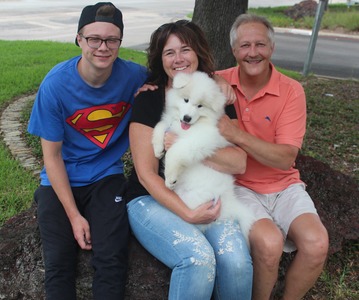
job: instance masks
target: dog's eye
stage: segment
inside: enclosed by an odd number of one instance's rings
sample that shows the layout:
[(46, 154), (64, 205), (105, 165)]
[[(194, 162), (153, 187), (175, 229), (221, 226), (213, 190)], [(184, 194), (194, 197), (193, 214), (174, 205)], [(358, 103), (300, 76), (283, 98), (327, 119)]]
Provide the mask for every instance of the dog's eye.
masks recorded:
[(199, 104), (198, 107), (199, 108), (200, 108), (204, 105)]
[(185, 103), (188, 103), (189, 101), (189, 99), (185, 99), (187, 98), (184, 99)]

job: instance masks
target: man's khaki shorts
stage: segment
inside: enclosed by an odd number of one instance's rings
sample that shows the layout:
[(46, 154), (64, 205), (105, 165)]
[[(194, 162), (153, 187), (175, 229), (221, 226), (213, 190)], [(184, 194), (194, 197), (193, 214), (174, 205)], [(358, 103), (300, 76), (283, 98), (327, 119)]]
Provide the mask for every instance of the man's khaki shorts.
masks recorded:
[(287, 238), (288, 231), (291, 224), (297, 217), (305, 213), (312, 213), (317, 215), (317, 211), (311, 198), (305, 189), (305, 185), (301, 183), (291, 185), (281, 192), (268, 194), (259, 194), (247, 188), (239, 186), (236, 187), (236, 192), (237, 198), (254, 212), (256, 220), (266, 218), (271, 220), (278, 226), (282, 233), (285, 241), (284, 250), (286, 252), (291, 252), (297, 249), (296, 248), (295, 244)]

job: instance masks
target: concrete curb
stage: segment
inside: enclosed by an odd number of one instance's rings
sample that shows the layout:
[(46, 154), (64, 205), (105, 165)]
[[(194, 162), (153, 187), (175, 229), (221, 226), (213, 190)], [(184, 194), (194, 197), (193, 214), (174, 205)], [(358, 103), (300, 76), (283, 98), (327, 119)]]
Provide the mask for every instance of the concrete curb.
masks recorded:
[[(312, 34), (312, 30), (300, 29), (294, 28), (290, 28), (274, 27), (275, 33), (285, 33), (303, 35), (307, 36), (311, 36)], [(319, 31), (317, 36), (334, 37), (349, 39), (359, 40), (359, 34), (345, 34), (337, 33), (333, 32)]]
[(41, 171), (41, 167), (39, 161), (33, 156), (31, 149), (27, 145), (22, 133), (20, 121), (22, 112), (25, 108), (28, 103), (35, 98), (36, 94), (34, 94), (19, 99), (10, 103), (1, 114), (0, 123), (0, 132), (3, 136), (3, 140), (14, 158), (19, 161), (22, 166), (26, 169), (32, 171), (33, 175), (37, 177)]

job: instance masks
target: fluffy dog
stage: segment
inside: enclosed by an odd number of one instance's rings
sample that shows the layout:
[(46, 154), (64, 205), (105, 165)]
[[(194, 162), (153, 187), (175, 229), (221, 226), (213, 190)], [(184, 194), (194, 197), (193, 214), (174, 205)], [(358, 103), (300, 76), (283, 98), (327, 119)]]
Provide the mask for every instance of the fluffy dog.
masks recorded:
[(152, 140), (155, 156), (160, 159), (164, 154), (164, 135), (167, 130), (177, 134), (176, 142), (167, 151), (165, 157), (165, 185), (177, 193), (189, 208), (193, 209), (208, 201), (222, 199), (221, 212), (219, 220), (228, 219), (237, 219), (248, 244), (248, 236), (250, 228), (254, 220), (252, 212), (235, 198), (234, 181), (231, 175), (219, 172), (205, 165), (202, 161), (214, 154), (217, 149), (226, 147), (231, 144), (220, 134), (216, 123), (224, 113), (226, 99), (213, 79), (209, 78), (207, 74), (200, 72), (195, 72), (191, 74), (180, 73), (174, 77), (173, 86), (167, 93), (165, 109), (160, 122), (155, 126)]

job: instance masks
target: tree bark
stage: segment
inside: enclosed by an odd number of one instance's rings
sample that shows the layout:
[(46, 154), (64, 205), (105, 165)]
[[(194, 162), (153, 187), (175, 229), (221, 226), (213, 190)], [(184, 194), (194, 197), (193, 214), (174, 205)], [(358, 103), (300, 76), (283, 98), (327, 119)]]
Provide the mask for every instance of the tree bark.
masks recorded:
[(225, 69), (236, 65), (236, 62), (233, 56), (231, 46), (230, 48), (229, 35), (230, 29), (237, 16), (246, 12), (248, 8), (248, 0), (224, 0), (220, 1), (214, 0), (195, 0), (195, 6), (192, 21), (201, 27), (205, 33), (214, 55), (216, 67), (217, 70)]

